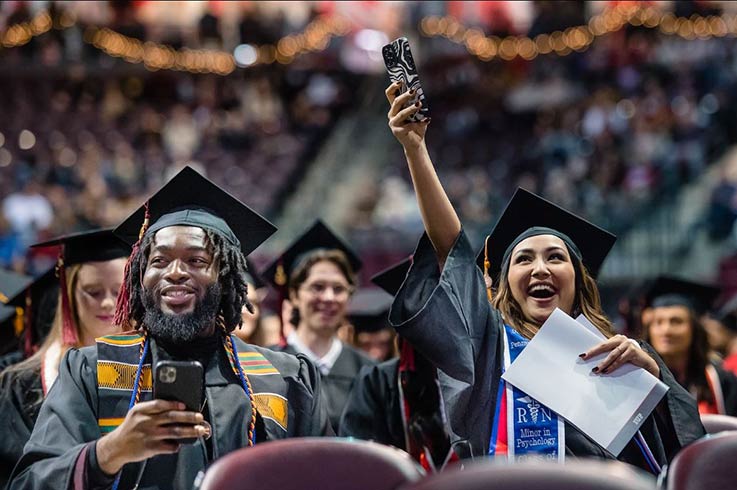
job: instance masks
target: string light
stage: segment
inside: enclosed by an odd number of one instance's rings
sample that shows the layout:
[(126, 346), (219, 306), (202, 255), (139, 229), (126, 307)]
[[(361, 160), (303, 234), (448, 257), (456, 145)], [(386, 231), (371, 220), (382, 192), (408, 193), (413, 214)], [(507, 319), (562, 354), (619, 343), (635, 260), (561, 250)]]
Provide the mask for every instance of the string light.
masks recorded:
[(53, 26), (52, 20), (48, 12), (42, 12), (29, 21), (12, 25), (7, 28), (0, 38), (0, 44), (7, 48), (17, 47), (25, 45), (34, 37), (50, 31)]
[(737, 15), (707, 16), (693, 15), (689, 18), (683, 17), (678, 18), (672, 13), (664, 13), (655, 8), (629, 3), (607, 9), (600, 14), (593, 16), (586, 25), (571, 27), (563, 31), (556, 31), (549, 34), (539, 34), (533, 38), (525, 36), (509, 36), (502, 38), (495, 36), (485, 36), (478, 28), (467, 28), (450, 16), (429, 16), (421, 19), (419, 26), (421, 33), (427, 37), (444, 37), (455, 43), (464, 45), (469, 53), (483, 61), (489, 61), (498, 57), (506, 61), (512, 60), (518, 57), (529, 61), (538, 56), (553, 53), (562, 56), (587, 50), (596, 38), (619, 30), (628, 25), (653, 29), (657, 28), (665, 35), (676, 35), (686, 40), (707, 39), (714, 37), (737, 36)]
[[(131, 38), (108, 28), (89, 27), (84, 34), (84, 41), (109, 55), (131, 63), (143, 64), (148, 70), (167, 70), (184, 71), (192, 73), (212, 73), (225, 76), (233, 72), (238, 65), (233, 54), (225, 51), (183, 48), (177, 50), (170, 46)], [(307, 25), (302, 33), (287, 35), (274, 44), (248, 46), (256, 53), (256, 59), (247, 66), (276, 63), (288, 64), (304, 53), (324, 51), (333, 37), (343, 37), (351, 31), (351, 23), (340, 16), (320, 16)], [(30, 21), (9, 26), (0, 36), (0, 44), (5, 47), (17, 47), (26, 44), (34, 37), (49, 31), (55, 27), (48, 12), (43, 12)], [(77, 19), (71, 14), (63, 13), (56, 28), (65, 29), (74, 25)]]

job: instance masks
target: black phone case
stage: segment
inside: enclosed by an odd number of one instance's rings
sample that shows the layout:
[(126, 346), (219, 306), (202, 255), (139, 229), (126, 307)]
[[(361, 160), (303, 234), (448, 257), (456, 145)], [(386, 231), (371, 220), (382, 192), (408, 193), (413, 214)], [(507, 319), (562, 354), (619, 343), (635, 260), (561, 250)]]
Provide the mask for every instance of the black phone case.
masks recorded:
[(402, 85), (400, 94), (413, 89), (417, 92), (409, 104), (415, 104), (418, 100), (423, 104), (419, 111), (408, 118), (408, 121), (415, 122), (419, 122), (430, 116), (430, 113), (416, 67), (407, 38), (401, 37), (382, 47), (382, 54), (389, 76), (391, 83), (401, 81)]
[[(200, 412), (204, 395), (203, 388), (203, 366), (197, 361), (158, 361), (154, 368), (153, 395), (155, 399), (183, 402), (186, 406), (188, 411)], [(196, 441), (196, 438), (182, 438), (175, 441), (181, 444), (190, 444)]]

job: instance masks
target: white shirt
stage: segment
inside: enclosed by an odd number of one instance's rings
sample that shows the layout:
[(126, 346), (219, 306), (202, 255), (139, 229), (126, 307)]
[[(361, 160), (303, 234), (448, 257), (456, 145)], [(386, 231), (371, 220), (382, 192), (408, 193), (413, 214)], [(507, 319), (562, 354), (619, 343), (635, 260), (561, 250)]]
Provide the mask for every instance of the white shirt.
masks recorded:
[(340, 355), (343, 347), (342, 343), (337, 337), (333, 337), (332, 344), (327, 353), (321, 357), (316, 354), (305, 345), (299, 338), (296, 332), (292, 331), (287, 338), (287, 343), (300, 353), (303, 354), (316, 364), (322, 375), (327, 375), (330, 371)]

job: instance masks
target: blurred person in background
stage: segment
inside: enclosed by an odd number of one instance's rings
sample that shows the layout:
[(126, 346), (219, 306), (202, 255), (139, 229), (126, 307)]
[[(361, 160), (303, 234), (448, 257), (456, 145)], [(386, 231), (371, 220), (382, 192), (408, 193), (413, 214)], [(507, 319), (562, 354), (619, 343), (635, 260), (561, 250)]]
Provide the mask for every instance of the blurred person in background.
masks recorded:
[(263, 347), (267, 347), (278, 344), (280, 339), (279, 335), (278, 322), (269, 321), (265, 321), (262, 308), (262, 303), (267, 293), (267, 286), (256, 272), (252, 263), (247, 260), (248, 270), (246, 281), (248, 289), (248, 300), (252, 307), (251, 312), (245, 306), (242, 310), (242, 324), (232, 333), (245, 342)]
[(696, 397), (700, 414), (717, 414), (737, 416), (737, 377), (732, 373), (724, 369), (720, 360), (712, 358), (707, 333), (701, 318), (719, 294), (719, 288), (666, 276), (661, 276), (653, 284), (647, 296), (650, 313), (649, 323), (644, 323), (643, 338), (653, 346), (681, 385)]
[(119, 328), (112, 326), (117, 295), (123, 281), (123, 274), (130, 247), (113, 236), (111, 230), (100, 230), (61, 237), (39, 244), (34, 247), (62, 246), (62, 250), (58, 267), (60, 288), (59, 297), (51, 331), (35, 354), (24, 361), (9, 367), (0, 374), (0, 410), (3, 414), (0, 423), (0, 430), (3, 435), (0, 445), (0, 457), (3, 465), (11, 469), (23, 453), (23, 447), (30, 437), (42, 403), (57, 379), (60, 362), (67, 350), (95, 344), (95, 338), (115, 332)]
[(289, 246), (263, 273), (277, 288), (287, 292), (292, 311), (290, 321), (296, 328), (286, 337), (286, 346), (279, 349), (292, 354), (302, 353), (314, 362), (322, 374), (322, 384), (331, 423), (336, 433), (342, 412), (356, 376), (363, 366), (375, 364), (368, 356), (338, 338), (337, 333), (339, 328), (347, 323), (348, 306), (357, 284), (356, 272), (361, 268), (361, 262), (354, 252), (319, 219)]

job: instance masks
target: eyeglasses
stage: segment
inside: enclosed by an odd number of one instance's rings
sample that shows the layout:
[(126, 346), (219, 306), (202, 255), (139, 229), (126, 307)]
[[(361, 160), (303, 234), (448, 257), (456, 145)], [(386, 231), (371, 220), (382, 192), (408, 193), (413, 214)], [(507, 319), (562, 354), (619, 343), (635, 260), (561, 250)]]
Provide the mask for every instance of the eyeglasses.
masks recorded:
[(321, 296), (331, 289), (334, 297), (339, 299), (348, 297), (353, 292), (353, 288), (340, 284), (329, 284), (318, 282), (309, 284), (305, 284), (300, 288), (306, 291), (313, 296)]

